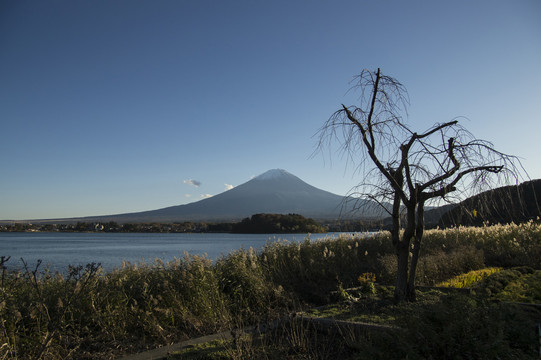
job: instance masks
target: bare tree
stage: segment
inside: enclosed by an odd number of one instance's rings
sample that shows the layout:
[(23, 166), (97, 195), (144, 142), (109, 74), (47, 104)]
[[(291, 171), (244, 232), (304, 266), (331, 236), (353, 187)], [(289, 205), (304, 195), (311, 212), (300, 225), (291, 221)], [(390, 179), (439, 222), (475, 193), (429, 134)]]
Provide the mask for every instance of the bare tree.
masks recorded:
[(359, 106), (344, 106), (333, 114), (319, 131), (319, 150), (336, 142), (340, 145), (339, 149), (344, 152), (362, 177), (362, 182), (350, 192), (357, 199), (372, 199), (392, 216), (391, 238), (397, 254), (397, 272), (395, 297), (398, 301), (415, 300), (415, 277), (424, 229), (424, 214), (425, 204), (430, 201), (451, 201), (463, 198), (500, 185), (518, 183), (522, 168), (517, 158), (497, 151), (490, 142), (476, 138), (455, 120), (436, 124), (422, 133), (414, 132), (407, 126), (402, 114), (407, 114), (408, 96), (405, 87), (395, 79), (384, 75), (379, 70), (375, 71), (364, 70), (355, 80), (354, 88), (360, 91)]

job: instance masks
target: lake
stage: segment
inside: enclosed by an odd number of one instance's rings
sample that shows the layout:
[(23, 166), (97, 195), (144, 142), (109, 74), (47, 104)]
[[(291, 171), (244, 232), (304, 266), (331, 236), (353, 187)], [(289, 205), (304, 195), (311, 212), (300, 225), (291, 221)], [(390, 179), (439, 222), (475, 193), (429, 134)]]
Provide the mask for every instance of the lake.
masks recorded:
[[(167, 261), (183, 257), (185, 252), (194, 255), (206, 255), (213, 260), (243, 247), (248, 248), (260, 249), (268, 242), (283, 240), (294, 242), (303, 241), (308, 234), (239, 234), (217, 233), (56, 233), (37, 232), (33, 233), (13, 233), (5, 232), (0, 234), (0, 256), (11, 256), (10, 260), (5, 264), (8, 269), (22, 268), (22, 257), (32, 270), (40, 258), (43, 266), (48, 264), (52, 270), (65, 271), (69, 265), (85, 265), (92, 262), (101, 263), (102, 267), (107, 271), (120, 267), (123, 261), (128, 261), (132, 263), (145, 262), (152, 262), (157, 258)], [(334, 234), (310, 234), (310, 239), (315, 240), (331, 236)]]

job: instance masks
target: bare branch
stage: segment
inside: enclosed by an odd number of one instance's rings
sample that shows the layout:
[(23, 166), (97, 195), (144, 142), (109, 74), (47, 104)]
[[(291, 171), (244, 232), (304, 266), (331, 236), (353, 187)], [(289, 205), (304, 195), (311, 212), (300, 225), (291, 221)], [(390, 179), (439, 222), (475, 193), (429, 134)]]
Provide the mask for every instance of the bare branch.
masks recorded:
[(488, 166), (480, 166), (482, 167), (472, 168), (460, 172), (452, 182), (442, 187), (438, 190), (427, 193), (423, 193), (422, 196), (423, 199), (426, 200), (434, 197), (443, 196), (448, 193), (456, 190), (455, 186), (461, 179), (463, 177), (468, 174), (476, 172), (484, 172), (497, 173), (501, 171), (504, 167)]
[[(424, 227), (424, 202), (438, 197), (448, 201), (485, 190), (495, 185), (517, 180), (524, 169), (517, 158), (498, 152), (490, 142), (478, 139), (460, 125), (457, 119), (435, 125), (422, 133), (413, 132), (403, 121), (403, 114), (407, 114), (408, 97), (404, 86), (394, 79), (384, 75), (378, 70), (373, 72), (364, 69), (356, 79), (357, 83), (353, 88), (361, 91), (359, 107), (345, 105), (331, 116), (319, 131), (319, 151), (335, 142), (339, 142), (339, 150), (352, 162), (357, 164), (356, 168), (363, 179), (347, 201), (354, 201), (354, 210), (360, 210), (371, 204), (377, 204), (392, 217), (391, 235), (397, 251), (398, 265), (395, 295), (399, 300), (414, 294), (415, 271)], [(408, 277), (410, 243), (415, 236), (414, 255), (411, 260), (411, 272)], [(401, 220), (401, 210), (406, 212), (404, 232), (400, 236)]]

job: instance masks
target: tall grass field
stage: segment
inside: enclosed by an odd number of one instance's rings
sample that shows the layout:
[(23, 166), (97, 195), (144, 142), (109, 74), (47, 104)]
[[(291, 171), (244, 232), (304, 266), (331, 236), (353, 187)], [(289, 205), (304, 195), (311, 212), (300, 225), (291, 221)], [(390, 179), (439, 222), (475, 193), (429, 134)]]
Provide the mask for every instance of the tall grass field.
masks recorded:
[[(360, 275), (373, 273), (379, 285), (393, 285), (396, 261), (389, 233), (383, 232), (368, 237), (343, 236), (314, 241), (308, 238), (302, 243), (275, 242), (267, 244), (262, 250), (240, 249), (213, 262), (205, 257), (187, 255), (167, 263), (157, 260), (152, 264), (126, 264), (110, 272), (105, 272), (96, 264), (72, 268), (65, 274), (53, 272), (37, 264), (25, 264), (24, 270), (15, 272), (5, 269), (9, 254), (3, 254), (0, 284), (0, 359), (112, 359), (124, 354), (133, 353), (203, 335), (232, 329), (242, 324), (253, 324), (278, 318), (289, 312), (329, 303), (331, 291), (358, 285)], [(524, 224), (497, 225), (478, 228), (466, 227), (425, 231), (417, 278), (418, 285), (436, 285), (462, 274), (490, 267), (504, 269), (520, 266), (541, 270), (541, 224), (532, 221)], [(533, 287), (529, 282), (539, 282), (539, 276), (533, 275), (516, 287)], [(538, 302), (538, 297), (527, 295), (514, 299), (526, 302)], [(477, 280), (492, 275), (480, 274)]]

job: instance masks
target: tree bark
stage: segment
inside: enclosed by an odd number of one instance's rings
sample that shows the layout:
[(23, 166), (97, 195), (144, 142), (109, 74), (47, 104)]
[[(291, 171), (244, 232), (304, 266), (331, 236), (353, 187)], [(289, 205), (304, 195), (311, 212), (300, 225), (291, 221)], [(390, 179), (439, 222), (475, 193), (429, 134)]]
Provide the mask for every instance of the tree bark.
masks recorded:
[(416, 224), (415, 235), (413, 245), (411, 262), (409, 272), (408, 286), (407, 293), (407, 299), (410, 301), (416, 301), (415, 284), (416, 272), (420, 251), (424, 228), (424, 201), (420, 200), (417, 206), (416, 217)]
[(408, 244), (404, 244), (404, 240), (400, 241), (397, 247), (397, 274), (396, 278), (395, 291), (394, 295), (397, 302), (401, 302), (407, 299), (407, 293), (408, 285), (407, 287), (408, 276), (409, 248)]
[(408, 277), (410, 245), (412, 237), (414, 236), (415, 230), (415, 204), (407, 204), (407, 221), (405, 229), (401, 239), (396, 248), (397, 252), (397, 274), (395, 292), (395, 300), (399, 302), (406, 300), (408, 300)]

